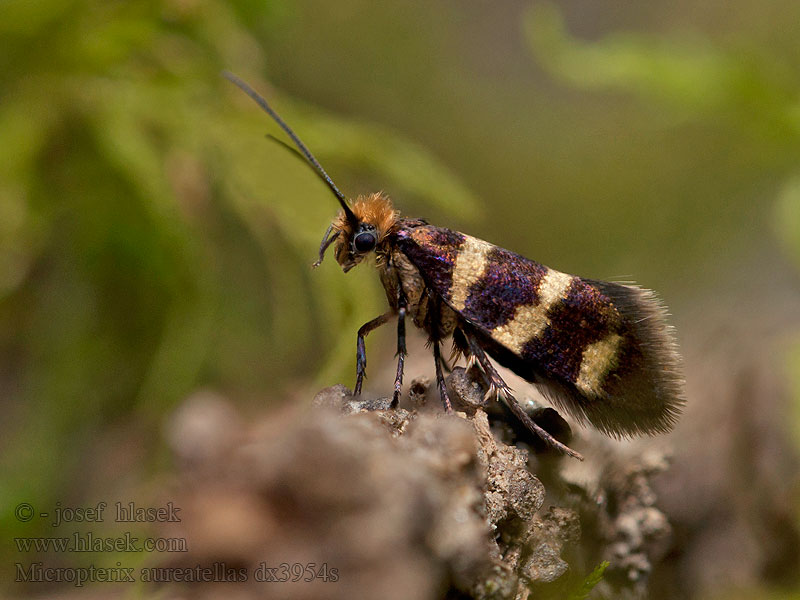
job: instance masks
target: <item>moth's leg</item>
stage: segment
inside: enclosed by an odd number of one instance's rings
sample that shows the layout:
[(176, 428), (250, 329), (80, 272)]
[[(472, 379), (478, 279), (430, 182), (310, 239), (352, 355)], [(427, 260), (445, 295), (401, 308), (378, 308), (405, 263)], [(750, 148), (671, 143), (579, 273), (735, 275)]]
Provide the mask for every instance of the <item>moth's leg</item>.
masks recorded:
[(337, 238), (340, 234), (339, 230), (332, 235), (330, 234), (333, 229), (333, 223), (327, 229), (320, 245), (318, 259), (311, 265), (315, 268), (319, 266), (324, 259), (324, 255), (327, 249)]
[[(453, 346), (449, 361), (454, 365), (462, 358), (466, 360), (465, 370), (468, 371), (476, 362), (470, 351), (469, 346), (465, 334), (462, 330), (461, 326), (457, 326), (452, 333)], [(479, 370), (488, 388), (490, 384), (487, 377), (480, 368)]]
[(398, 361), (392, 403), (392, 408), (396, 407), (399, 401), (402, 388), (402, 384), (404, 368), (404, 359), (406, 354), (405, 323), (405, 319), (407, 307), (405, 298), (401, 291), (398, 300), (398, 319), (397, 342), (397, 353)]
[(452, 404), (448, 395), (442, 369), (443, 359), (441, 355), (440, 343), (442, 336), (440, 319), (441, 313), (441, 299), (430, 291), (428, 293), (428, 308), (426, 316), (426, 329), (429, 335), (428, 343), (432, 346), (434, 358), (437, 385), (446, 412), (452, 412)]
[(466, 336), (470, 347), (470, 351), (486, 374), (490, 382), (490, 394), (493, 390), (497, 395), (502, 396), (512, 413), (533, 433), (554, 449), (580, 460), (585, 460), (581, 455), (556, 439), (548, 432), (535, 423), (519, 404), (511, 393), (510, 389), (496, 370), (483, 349), (471, 334), (467, 333)]
[(368, 333), (389, 321), (394, 314), (392, 310), (387, 312), (372, 320), (366, 323), (358, 330), (357, 345), (357, 378), (354, 390), (354, 395), (357, 396), (361, 393), (363, 379), (366, 375), (366, 361), (365, 338)]
[(444, 407), (446, 412), (452, 412), (452, 405), (447, 392), (442, 370), (442, 359), (440, 349), (440, 344), (438, 340), (432, 341), (437, 384)]
[(511, 390), (494, 367), (483, 349), (475, 339), (473, 335), (466, 333), (466, 335), (472, 360), (480, 365), (489, 387), (489, 394), (497, 396), (509, 397), (513, 398)]

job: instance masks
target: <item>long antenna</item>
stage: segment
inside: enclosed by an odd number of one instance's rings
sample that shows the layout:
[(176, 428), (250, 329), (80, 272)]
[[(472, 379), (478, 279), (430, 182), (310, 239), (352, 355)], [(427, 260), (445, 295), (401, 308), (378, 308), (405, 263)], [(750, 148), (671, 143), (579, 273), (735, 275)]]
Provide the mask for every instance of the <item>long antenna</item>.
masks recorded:
[(345, 197), (332, 180), (318, 161), (307, 147), (288, 125), (272, 108), (267, 101), (246, 83), (235, 75), (227, 71), (223, 71), (222, 75), (242, 90), (249, 96), (268, 114), (272, 117), (291, 139), (308, 162), (316, 171), (332, 191), (337, 198), (344, 211), (347, 218), (354, 225), (358, 223), (358, 219), (347, 204)]

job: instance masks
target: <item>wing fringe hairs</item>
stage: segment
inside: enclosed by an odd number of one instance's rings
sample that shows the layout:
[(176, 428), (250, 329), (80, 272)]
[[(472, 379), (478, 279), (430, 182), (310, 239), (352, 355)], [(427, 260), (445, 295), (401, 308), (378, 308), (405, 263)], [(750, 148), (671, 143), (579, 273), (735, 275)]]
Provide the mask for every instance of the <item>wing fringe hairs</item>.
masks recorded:
[(601, 431), (615, 438), (631, 437), (635, 435), (665, 433), (673, 428), (685, 403), (682, 360), (675, 339), (674, 328), (667, 323), (667, 310), (653, 291), (635, 286), (596, 280), (583, 280), (598, 289), (611, 300), (625, 320), (628, 330), (625, 336), (626, 347), (620, 361), (620, 368), (607, 379), (604, 387), (606, 395), (590, 400), (564, 384), (548, 380), (541, 382), (544, 396), (558, 407), (562, 408), (582, 424), (587, 421)]

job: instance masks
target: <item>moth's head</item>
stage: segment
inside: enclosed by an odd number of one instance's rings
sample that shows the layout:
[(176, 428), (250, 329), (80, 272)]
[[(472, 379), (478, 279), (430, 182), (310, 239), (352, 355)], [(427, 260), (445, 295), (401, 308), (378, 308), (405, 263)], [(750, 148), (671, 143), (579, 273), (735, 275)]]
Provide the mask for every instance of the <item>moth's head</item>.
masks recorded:
[(335, 241), (334, 255), (337, 261), (345, 272), (351, 269), (374, 252), (383, 250), (387, 235), (396, 229), (400, 214), (393, 207), (390, 199), (379, 192), (368, 196), (359, 196), (348, 210), (342, 210), (326, 233), (321, 245), (319, 259), (316, 264), (320, 263), (326, 249)]

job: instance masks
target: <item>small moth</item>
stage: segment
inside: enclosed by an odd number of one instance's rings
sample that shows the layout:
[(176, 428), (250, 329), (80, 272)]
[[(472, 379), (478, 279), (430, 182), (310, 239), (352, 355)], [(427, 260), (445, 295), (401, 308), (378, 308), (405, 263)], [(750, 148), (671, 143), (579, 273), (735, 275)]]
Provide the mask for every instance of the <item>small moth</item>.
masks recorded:
[(406, 352), (405, 323), (407, 316), (426, 333), (433, 352), (437, 386), (446, 411), (452, 410), (444, 378), (440, 344), (451, 337), (455, 353), (466, 357), (470, 365), (477, 365), (489, 384), (489, 394), (502, 399), (527, 428), (556, 450), (582, 460), (581, 456), (536, 424), (518, 403), (489, 358), (540, 387), (547, 399), (582, 423), (587, 422), (609, 436), (619, 437), (666, 432), (673, 427), (684, 403), (680, 356), (664, 308), (651, 291), (634, 286), (587, 279), (562, 273), (487, 242), (462, 233), (429, 224), (421, 219), (402, 217), (382, 193), (360, 196), (350, 204), (302, 141), (258, 93), (233, 74), (223, 74), (246, 93), (279, 124), (335, 195), (342, 209), (325, 232), (314, 267), (319, 265), (332, 244), (336, 260), (345, 272), (372, 256), (391, 308), (358, 329), (355, 395), (360, 394), (366, 371), (365, 338), (369, 332), (397, 318), (397, 362), (392, 405), (396, 405), (401, 393)]

